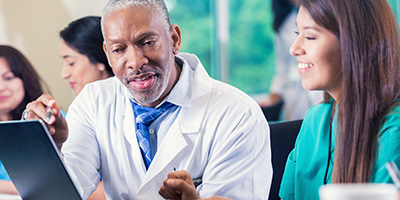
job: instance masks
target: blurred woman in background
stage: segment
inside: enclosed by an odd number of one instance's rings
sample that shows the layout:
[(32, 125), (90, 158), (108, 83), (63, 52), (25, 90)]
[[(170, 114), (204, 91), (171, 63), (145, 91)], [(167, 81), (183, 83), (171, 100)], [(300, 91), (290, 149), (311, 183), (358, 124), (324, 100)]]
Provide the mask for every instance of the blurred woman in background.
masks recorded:
[[(319, 91), (309, 91), (303, 88), (301, 84), (301, 79), (298, 72), (296, 57), (289, 54), (289, 48), (295, 40), (296, 36), (293, 32), (296, 28), (296, 18), (298, 9), (295, 5), (297, 0), (272, 0), (272, 10), (274, 14), (273, 23), (273, 28), (275, 32), (274, 47), (276, 61), (275, 70), (275, 74), (272, 80), (268, 97), (259, 102), (269, 121), (275, 119), (276, 111), (279, 110), (278, 116), (280, 117), (276, 120), (290, 120), (303, 119), (308, 109), (313, 105), (320, 103), (323, 99), (323, 92)], [(282, 110), (278, 109), (281, 105)], [(267, 117), (271, 116), (269, 120)]]
[[(112, 70), (108, 63), (107, 58), (103, 49), (103, 38), (101, 30), (101, 23), (100, 25), (101, 18), (96, 16), (89, 16), (78, 19), (72, 22), (60, 32), (61, 41), (60, 46), (60, 57), (62, 58), (63, 62), (61, 73), (62, 78), (67, 79), (76, 96), (78, 95), (85, 85), (91, 82), (108, 78), (114, 75)], [(105, 199), (105, 196), (102, 181), (100, 181), (97, 189), (88, 199), (98, 200)]]
[(80, 92), (87, 83), (108, 78), (114, 75), (111, 68), (108, 63), (106, 56), (103, 49), (103, 37), (101, 32), (100, 17), (94, 16), (89, 16), (78, 19), (72, 22), (64, 29), (60, 33), (61, 40), (60, 47), (60, 56), (63, 60), (63, 63), (61, 73), (62, 78), (67, 79), (76, 96)]
[[(23, 54), (13, 47), (5, 45), (0, 45), (0, 121), (19, 120), (21, 118), (22, 113), (27, 103), (36, 99), (44, 92), (43, 87), (48, 88), (41, 83), (44, 83), (29, 61)], [(5, 170), (3, 165), (0, 162), (0, 193), (19, 194), (10, 180), (10, 178)]]

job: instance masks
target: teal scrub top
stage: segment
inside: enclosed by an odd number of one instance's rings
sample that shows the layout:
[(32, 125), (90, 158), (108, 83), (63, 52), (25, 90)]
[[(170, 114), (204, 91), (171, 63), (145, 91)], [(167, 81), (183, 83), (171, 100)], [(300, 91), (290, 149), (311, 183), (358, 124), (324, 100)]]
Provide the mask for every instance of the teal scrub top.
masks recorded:
[[(301, 200), (305, 199), (310, 200), (319, 200), (318, 190), (324, 183), (324, 178), (327, 166), (329, 142), (329, 129), (330, 120), (333, 108), (333, 100), (328, 103), (319, 104), (310, 108), (305, 117), (294, 148), (288, 157), (282, 181), (279, 195), (284, 200)], [(371, 182), (376, 183), (393, 183), (387, 171), (385, 165), (387, 161), (394, 161), (400, 168), (400, 105), (396, 105), (383, 119), (378, 142), (379, 148), (377, 154), (377, 159), (371, 177)], [(332, 124), (331, 158), (327, 175), (327, 183), (330, 183), (331, 176), (334, 157), (333, 151), (335, 142), (336, 124), (336, 117), (335, 115)]]
[(6, 171), (3, 164), (0, 162), (0, 180), (6, 180), (10, 181), (11, 180)]

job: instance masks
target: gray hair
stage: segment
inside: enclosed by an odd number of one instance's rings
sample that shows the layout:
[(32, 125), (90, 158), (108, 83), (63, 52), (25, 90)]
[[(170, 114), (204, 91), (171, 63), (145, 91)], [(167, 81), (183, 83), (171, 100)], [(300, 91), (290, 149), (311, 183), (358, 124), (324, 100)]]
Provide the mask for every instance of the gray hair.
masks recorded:
[(104, 19), (114, 11), (120, 9), (132, 7), (136, 6), (140, 6), (149, 8), (153, 8), (154, 10), (153, 14), (157, 14), (161, 17), (165, 19), (165, 23), (164, 23), (166, 30), (170, 30), (169, 29), (171, 25), (168, 10), (164, 1), (165, 0), (110, 0), (107, 4), (103, 10), (102, 14), (101, 25), (103, 36), (104, 38)]

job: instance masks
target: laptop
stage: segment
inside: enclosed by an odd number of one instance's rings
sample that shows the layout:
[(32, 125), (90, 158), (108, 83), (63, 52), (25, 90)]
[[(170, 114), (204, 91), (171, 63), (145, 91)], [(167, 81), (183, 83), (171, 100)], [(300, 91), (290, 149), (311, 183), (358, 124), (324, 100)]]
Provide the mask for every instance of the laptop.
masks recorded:
[(61, 155), (52, 138), (45, 124), (40, 120), (26, 120), (24, 121), (12, 121), (0, 122), (0, 159), (8, 173), (13, 183), (17, 189), (22, 199), (31, 200), (45, 200), (49, 199), (66, 200), (82, 200), (77, 190), (64, 165)]

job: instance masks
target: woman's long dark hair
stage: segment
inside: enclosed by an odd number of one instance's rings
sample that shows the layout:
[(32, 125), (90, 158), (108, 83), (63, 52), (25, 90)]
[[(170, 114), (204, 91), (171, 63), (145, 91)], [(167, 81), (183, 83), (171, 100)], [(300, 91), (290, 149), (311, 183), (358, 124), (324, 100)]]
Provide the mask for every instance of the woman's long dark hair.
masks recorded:
[(11, 116), (12, 120), (17, 120), (21, 119), (22, 113), (26, 106), (26, 104), (36, 99), (44, 92), (43, 89), (42, 81), (40, 77), (26, 57), (22, 53), (16, 49), (10, 46), (4, 45), (0, 45), (0, 57), (5, 59), (13, 74), (17, 77), (21, 79), (23, 83), (23, 87), (25, 91), (25, 95), (22, 102), (13, 110), (11, 112)]
[[(343, 92), (338, 102), (338, 133), (336, 143), (332, 182), (339, 183), (369, 182), (372, 174), (377, 153), (380, 121), (400, 96), (400, 47), (398, 27), (394, 14), (387, 0), (300, 0), (299, 5), (305, 7), (317, 24), (327, 29), (338, 37), (341, 49), (343, 82)], [(330, 95), (325, 95), (325, 102), (329, 101)]]
[(66, 43), (70, 47), (74, 49), (80, 53), (87, 56), (91, 63), (95, 64), (100, 63), (104, 64), (108, 73), (112, 76), (113, 72), (108, 62), (107, 58), (103, 49), (103, 38), (101, 30), (101, 18), (97, 16), (87, 16), (74, 21), (68, 24), (69, 25), (60, 32), (60, 36)]

